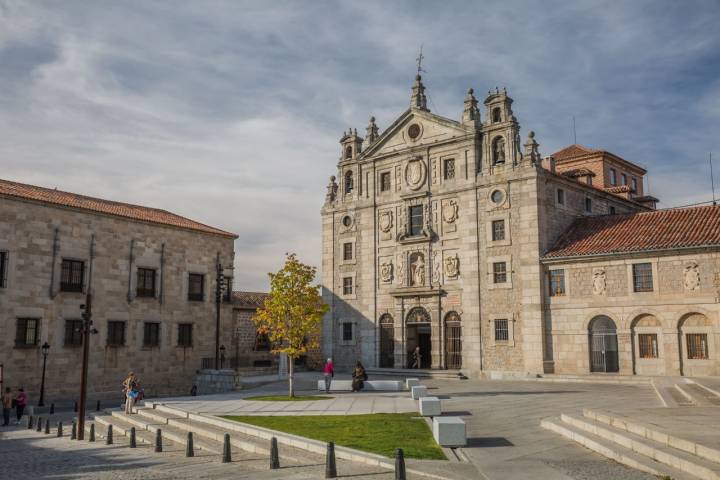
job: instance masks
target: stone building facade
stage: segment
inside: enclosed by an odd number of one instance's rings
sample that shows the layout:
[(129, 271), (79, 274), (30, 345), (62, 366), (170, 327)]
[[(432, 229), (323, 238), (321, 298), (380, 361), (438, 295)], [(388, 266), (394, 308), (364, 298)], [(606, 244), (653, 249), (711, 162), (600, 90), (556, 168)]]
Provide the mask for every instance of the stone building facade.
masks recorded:
[[(40, 388), (42, 364), (41, 345), (49, 344), (45, 385), (46, 399), (77, 396), (80, 377), (81, 351), (81, 305), (86, 304), (86, 293), (92, 293), (92, 325), (97, 332), (90, 337), (89, 368), (89, 392), (120, 392), (122, 379), (130, 371), (137, 372), (148, 394), (186, 393), (190, 390), (195, 372), (201, 368), (204, 358), (214, 358), (216, 308), (215, 295), (217, 262), (230, 268), (233, 263), (235, 235), (161, 210), (98, 199), (4, 180), (0, 180), (0, 327), (0, 363), (4, 364), (6, 386), (26, 388), (35, 403)], [(221, 342), (229, 346), (232, 341), (232, 308), (228, 300), (221, 305)], [(227, 282), (230, 286), (232, 270), (225, 270)]]
[[(615, 217), (653, 211), (657, 200), (643, 192), (644, 169), (609, 152), (573, 145), (542, 159), (533, 131), (523, 143), (507, 91), (491, 90), (483, 102), (483, 117), (472, 89), (467, 92), (460, 121), (435, 115), (428, 110), (423, 82), (418, 75), (412, 89), (410, 107), (381, 134), (372, 117), (363, 138), (353, 129), (343, 134), (336, 174), (330, 179), (322, 212), (322, 280), (324, 297), (330, 308), (323, 325), (323, 350), (342, 366), (361, 360), (366, 366), (405, 368), (411, 363), (411, 351), (420, 346), (423, 368), (460, 369), (470, 375), (523, 375), (547, 372), (582, 373), (589, 372), (589, 330), (584, 330), (584, 352), (577, 340), (558, 340), (569, 331), (582, 332), (586, 327), (571, 319), (565, 324), (554, 311), (562, 302), (549, 298), (548, 254), (577, 219)], [(571, 352), (586, 363), (566, 361)], [(716, 326), (718, 313), (716, 308), (708, 318)], [(720, 247), (720, 233), (711, 245)], [(568, 305), (577, 306), (568, 294)]]

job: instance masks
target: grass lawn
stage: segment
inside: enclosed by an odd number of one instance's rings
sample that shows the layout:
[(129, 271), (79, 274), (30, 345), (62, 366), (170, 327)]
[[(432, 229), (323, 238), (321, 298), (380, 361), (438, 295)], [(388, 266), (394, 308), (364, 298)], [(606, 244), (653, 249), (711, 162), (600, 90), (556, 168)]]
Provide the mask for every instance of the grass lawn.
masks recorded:
[(290, 397), (286, 395), (274, 395), (270, 396), (258, 396), (246, 397), (242, 400), (267, 401), (306, 401), (325, 400), (329, 400), (335, 398), (328, 396), (300, 396)]
[(224, 417), (231, 420), (302, 436), (326, 442), (332, 441), (340, 445), (390, 457), (394, 456), (396, 448), (403, 448), (406, 458), (446, 460), (440, 447), (435, 443), (430, 429), (424, 419), (418, 418), (416, 413), (401, 413), (397, 414), (286, 416), (230, 416)]

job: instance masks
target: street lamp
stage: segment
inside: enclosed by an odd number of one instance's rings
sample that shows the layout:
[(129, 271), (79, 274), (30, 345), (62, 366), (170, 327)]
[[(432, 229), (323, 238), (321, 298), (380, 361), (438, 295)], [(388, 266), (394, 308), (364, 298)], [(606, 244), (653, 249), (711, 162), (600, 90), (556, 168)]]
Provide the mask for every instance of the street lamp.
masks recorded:
[(224, 368), (225, 354), (225, 346), (223, 345), (221, 345), (219, 349), (220, 351), (220, 368), (222, 369)]
[(45, 384), (46, 364), (47, 356), (49, 352), (50, 346), (47, 341), (41, 346), (41, 350), (43, 357), (43, 364), (41, 384), (40, 395), (38, 403), (40, 407), (44, 406), (44, 392)]

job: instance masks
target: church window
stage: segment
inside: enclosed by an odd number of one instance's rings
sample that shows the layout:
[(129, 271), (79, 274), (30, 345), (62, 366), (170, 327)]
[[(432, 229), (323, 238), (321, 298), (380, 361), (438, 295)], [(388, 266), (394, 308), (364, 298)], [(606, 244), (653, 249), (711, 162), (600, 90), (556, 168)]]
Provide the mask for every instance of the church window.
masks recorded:
[(657, 334), (638, 334), (639, 358), (658, 358), (658, 345)]
[(345, 150), (345, 159), (351, 159), (352, 157), (352, 148), (351, 146), (347, 146)]
[(501, 111), (500, 107), (497, 107), (493, 109), (492, 114), (492, 121), (493, 123), (497, 123), (501, 122)]
[(343, 244), (343, 260), (352, 260), (353, 258), (353, 246), (352, 242), (348, 242)]
[(353, 339), (353, 324), (350, 322), (345, 322), (341, 325), (343, 326), (342, 331), (342, 340), (345, 342), (351, 342)]
[(352, 224), (352, 218), (348, 215), (347, 215), (343, 217), (342, 222), (343, 226), (347, 228), (349, 228)]
[(445, 159), (444, 162), (444, 178), (445, 180), (454, 179), (455, 177), (455, 163), (454, 159)]
[(353, 291), (353, 278), (351, 277), (344, 277), (343, 280), (343, 295), (352, 295)]
[(560, 205), (564, 205), (565, 203), (565, 194), (564, 190), (559, 188), (558, 190), (557, 188), (557, 203)]
[(353, 174), (352, 171), (348, 171), (345, 175), (345, 193), (348, 194), (352, 193), (354, 186), (353, 178)]
[(495, 342), (507, 342), (509, 339), (508, 319), (495, 319), (494, 322), (494, 326)]
[(390, 191), (391, 187), (391, 181), (390, 172), (383, 172), (380, 176), (381, 191), (383, 192)]
[(709, 359), (708, 350), (707, 334), (703, 333), (697, 333), (695, 334), (686, 334), (687, 351), (688, 359)]
[(422, 234), (423, 228), (423, 205), (413, 205), (415, 206), (410, 206), (409, 211), (410, 222), (409, 223), (410, 228), (409, 235), (414, 236)]
[(610, 184), (614, 186), (617, 182), (616, 173), (615, 169), (610, 169)]
[(585, 212), (590, 213), (592, 212), (592, 199), (586, 197), (585, 200)]
[(503, 191), (499, 190), (494, 190), (491, 194), (490, 198), (491, 200), (494, 204), (499, 205), (504, 201), (505, 196)]
[(653, 282), (652, 267), (651, 263), (639, 263), (637, 264), (633, 264), (633, 282), (634, 292), (653, 292)]
[(506, 262), (493, 262), (493, 283), (498, 284), (507, 283), (507, 277)]
[(621, 176), (622, 185), (624, 186), (627, 185), (627, 175), (624, 173), (622, 173)]
[(550, 287), (549, 292), (550, 296), (565, 296), (564, 270), (562, 269), (549, 270), (549, 279)]
[(501, 220), (496, 220), (492, 221), (492, 241), (498, 241), (505, 240), (505, 223), (504, 219), (499, 219)]
[(498, 137), (493, 140), (492, 147), (492, 156), (494, 165), (504, 164), (506, 160), (505, 153), (505, 142), (502, 137)]

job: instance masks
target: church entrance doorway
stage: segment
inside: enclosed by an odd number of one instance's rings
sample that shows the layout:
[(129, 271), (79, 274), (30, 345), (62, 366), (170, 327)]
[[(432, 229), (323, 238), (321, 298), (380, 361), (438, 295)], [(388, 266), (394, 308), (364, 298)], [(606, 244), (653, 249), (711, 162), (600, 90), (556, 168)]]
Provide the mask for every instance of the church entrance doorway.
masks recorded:
[(420, 368), (429, 369), (432, 363), (431, 352), (431, 329), (430, 316), (424, 308), (420, 307), (415, 307), (408, 313), (406, 322), (407, 328), (406, 348), (408, 361), (407, 368), (413, 368), (414, 362), (414, 354), (416, 347), (420, 348), (421, 361), (420, 362)]
[(602, 315), (594, 318), (591, 322), (589, 328), (590, 358), (591, 368), (591, 372), (596, 372), (615, 373), (619, 371), (618, 350), (618, 346), (616, 326), (612, 319), (606, 316)]

